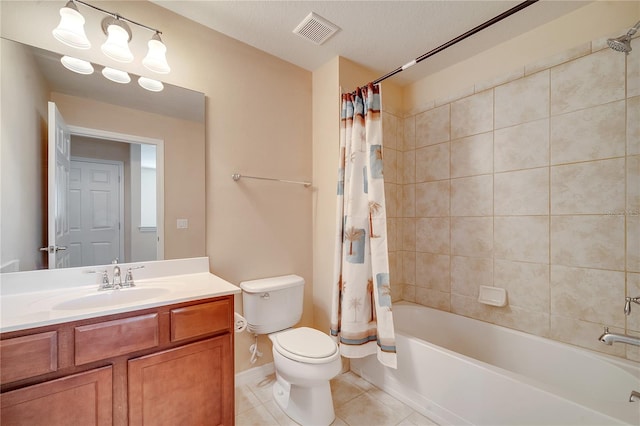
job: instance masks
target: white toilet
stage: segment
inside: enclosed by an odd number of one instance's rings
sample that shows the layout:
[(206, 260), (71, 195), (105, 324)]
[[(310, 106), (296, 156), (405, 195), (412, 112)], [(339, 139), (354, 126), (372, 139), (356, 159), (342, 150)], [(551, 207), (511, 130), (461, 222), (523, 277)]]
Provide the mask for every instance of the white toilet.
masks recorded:
[(331, 424), (335, 417), (329, 381), (341, 371), (340, 353), (336, 344), (327, 334), (308, 327), (290, 328), (300, 321), (302, 314), (304, 278), (294, 275), (283, 276), (242, 282), (244, 316), (248, 324), (247, 329), (254, 334), (268, 334), (273, 344), (273, 353), (276, 376), (276, 382), (273, 387), (274, 398), (277, 403), (290, 418), (304, 426), (316, 425), (323, 426)]

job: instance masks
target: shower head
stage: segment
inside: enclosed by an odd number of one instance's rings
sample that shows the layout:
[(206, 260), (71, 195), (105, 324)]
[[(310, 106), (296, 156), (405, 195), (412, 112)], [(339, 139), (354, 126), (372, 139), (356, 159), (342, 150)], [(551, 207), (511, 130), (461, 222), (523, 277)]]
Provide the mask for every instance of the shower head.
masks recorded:
[(607, 43), (610, 48), (616, 51), (623, 52), (627, 54), (632, 51), (631, 43), (631, 39), (633, 35), (637, 32), (640, 27), (640, 20), (634, 26), (630, 28), (626, 34), (616, 38), (607, 39)]
[(624, 35), (619, 37), (607, 40), (608, 46), (612, 49), (619, 52), (628, 53), (632, 51), (631, 42), (630, 44), (631, 39), (628, 35)]

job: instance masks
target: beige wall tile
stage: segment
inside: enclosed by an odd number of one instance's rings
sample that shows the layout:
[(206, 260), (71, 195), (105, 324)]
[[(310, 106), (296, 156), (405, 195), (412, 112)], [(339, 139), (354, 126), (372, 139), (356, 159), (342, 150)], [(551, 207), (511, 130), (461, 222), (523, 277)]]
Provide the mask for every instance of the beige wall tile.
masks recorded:
[(456, 256), (451, 257), (451, 293), (478, 298), (479, 285), (493, 286), (493, 262), (491, 258), (479, 258)]
[(397, 243), (397, 237), (398, 229), (397, 222), (401, 219), (393, 218), (387, 218), (387, 244), (388, 252), (395, 252), (399, 247)]
[(511, 217), (495, 217), (494, 224), (495, 229), (494, 234), (494, 250), (496, 258), (541, 263), (547, 263), (549, 259), (549, 219), (545, 216), (515, 216)]
[(416, 139), (416, 147), (422, 147), (443, 142), (448, 141), (450, 137), (450, 108), (448, 104), (424, 112), (416, 115), (415, 117)]
[(493, 130), (493, 89), (467, 97), (451, 104), (451, 138), (456, 139)]
[(384, 186), (386, 214), (387, 218), (393, 218), (398, 217), (398, 208), (399, 204), (398, 199), (398, 195), (400, 192), (401, 185), (385, 182)]
[(475, 257), (490, 257), (493, 252), (493, 217), (456, 217), (451, 219), (451, 253), (457, 255)]
[(448, 179), (450, 175), (450, 155), (449, 142), (447, 142), (416, 149), (416, 182), (421, 182)]
[(627, 214), (631, 214), (640, 215), (640, 155), (636, 156), (631, 156), (627, 157), (627, 174), (626, 178), (627, 190)]
[(521, 67), (508, 73), (504, 74), (492, 79), (476, 83), (475, 86), (475, 92), (478, 93), (495, 87), (500, 85), (524, 77), (524, 69), (525, 68)]
[(400, 205), (400, 212), (402, 217), (415, 217), (416, 209), (416, 184), (406, 184), (402, 186), (402, 201)]
[(612, 212), (625, 210), (625, 158), (619, 158), (551, 167), (551, 214), (608, 214)]
[(402, 287), (402, 300), (410, 302), (416, 302), (416, 287), (415, 285), (403, 284)]
[(415, 302), (421, 305), (445, 311), (451, 311), (451, 304), (450, 300), (451, 296), (449, 292), (442, 292), (422, 287), (416, 287)]
[(396, 116), (385, 111), (383, 111), (382, 114), (383, 144), (384, 148), (397, 149), (397, 128), (399, 119)]
[(397, 176), (397, 160), (398, 150), (388, 148), (384, 148), (383, 153), (383, 172), (385, 183), (398, 183)]
[(409, 116), (404, 119), (403, 128), (403, 143), (401, 149), (404, 151), (415, 149), (416, 127), (416, 121), (415, 116)]
[(493, 308), (491, 315), (490, 321), (496, 324), (506, 327), (511, 328), (543, 337), (547, 337), (549, 333), (549, 314), (545, 312), (540, 312), (524, 309), (520, 307), (509, 306), (504, 308)]
[(625, 324), (625, 316), (622, 308), (624, 303), (625, 291), (625, 273), (621, 271), (612, 271), (570, 267), (551, 265), (551, 315), (570, 317), (575, 319), (624, 328)]
[(451, 294), (451, 312), (460, 315), (484, 321), (491, 322), (493, 312), (496, 308), (485, 305), (478, 302), (476, 297), (473, 297), (455, 294)]
[(640, 272), (640, 215), (632, 213), (636, 212), (632, 212), (626, 216), (627, 228), (627, 271)]
[(589, 54), (591, 53), (591, 43), (585, 43), (576, 47), (544, 59), (532, 63), (525, 66), (525, 74), (529, 75), (552, 67)]
[[(640, 273), (627, 273), (627, 290), (626, 297), (636, 297), (640, 296)], [(631, 309), (631, 314), (628, 316), (626, 316), (626, 328), (633, 331), (640, 332), (640, 305), (632, 304)]]
[(411, 150), (409, 151), (405, 151), (402, 155), (403, 160), (402, 177), (402, 183), (407, 184), (416, 183), (415, 176), (415, 150)]
[(549, 213), (549, 167), (502, 173), (496, 173), (494, 176), (494, 215), (545, 215)]
[(489, 132), (456, 140), (451, 142), (451, 177), (462, 177), (485, 174), (493, 172), (493, 132)]
[(548, 313), (549, 311), (549, 294), (550, 290), (549, 265), (536, 263), (522, 262), (500, 259), (495, 259), (494, 266), (494, 286), (507, 289), (509, 307), (520, 307), (525, 309)]
[(482, 175), (470, 177), (454, 179), (451, 180), (451, 216), (489, 216), (493, 214), (493, 175)]
[(551, 263), (557, 265), (573, 266), (600, 269), (624, 270), (624, 237), (625, 221), (623, 216), (551, 216)]
[(449, 216), (450, 210), (450, 182), (447, 180), (443, 181), (421, 183), (415, 184), (416, 217), (436, 217)]
[[(551, 338), (574, 345), (587, 348), (595, 351), (617, 356), (625, 356), (625, 345), (613, 345), (609, 346), (598, 341), (598, 337), (602, 334), (603, 328), (601, 324), (583, 321), (563, 316), (551, 315)], [(624, 333), (624, 329), (621, 329), (612, 327), (609, 331), (617, 333)]]
[(625, 97), (625, 56), (610, 49), (606, 49), (555, 67), (551, 69), (551, 116), (556, 115), (619, 100)]
[(630, 98), (627, 101), (627, 155), (640, 155), (640, 120), (637, 118), (640, 117), (640, 96), (636, 97)]
[[(511, 82), (495, 88), (495, 128), (498, 129), (541, 119), (549, 117), (549, 71), (545, 70), (527, 77)], [(526, 98), (526, 102), (522, 101)]]
[(415, 277), (416, 253), (413, 251), (402, 251), (402, 275), (404, 284), (415, 285)]
[(435, 218), (420, 218), (416, 219), (416, 250), (419, 252), (442, 254), (450, 254), (450, 221), (449, 217), (437, 217)]
[[(627, 97), (640, 96), (640, 58), (637, 54), (632, 56), (631, 54), (626, 56), (627, 64)], [(637, 37), (632, 43), (637, 45), (638, 41)]]
[(444, 292), (450, 292), (450, 256), (444, 255), (425, 253), (416, 253), (416, 287), (423, 287)]
[(405, 251), (416, 251), (416, 218), (402, 218), (402, 244), (401, 249)]
[(625, 130), (625, 100), (605, 104), (557, 116), (551, 118), (551, 164), (559, 164), (580, 161), (585, 161), (624, 156), (626, 143)]
[(495, 131), (495, 137), (494, 166), (496, 172), (548, 166), (549, 162), (549, 119), (545, 119), (498, 130)]

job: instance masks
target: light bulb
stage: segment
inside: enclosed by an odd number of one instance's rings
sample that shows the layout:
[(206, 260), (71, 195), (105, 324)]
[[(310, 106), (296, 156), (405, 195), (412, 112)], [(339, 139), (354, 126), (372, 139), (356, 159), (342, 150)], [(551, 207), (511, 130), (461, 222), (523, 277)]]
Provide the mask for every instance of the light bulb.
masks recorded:
[(52, 32), (53, 36), (59, 41), (69, 46), (80, 49), (89, 49), (91, 45), (85, 33), (84, 28), (85, 19), (78, 11), (76, 6), (71, 0), (59, 11), (61, 18), (60, 23)]
[(89, 75), (93, 73), (94, 69), (91, 63), (87, 61), (72, 57), (68, 56), (62, 56), (61, 61), (64, 67), (74, 72), (85, 75)]
[(163, 90), (164, 88), (163, 83), (159, 81), (144, 77), (140, 77), (138, 80), (139, 85), (145, 89), (151, 91), (155, 92), (159, 92)]
[(154, 72), (162, 74), (166, 74), (170, 72), (170, 68), (166, 59), (166, 47), (160, 38), (159, 33), (156, 33), (148, 43), (148, 52), (142, 62), (146, 68)]
[(124, 23), (118, 20), (113, 20), (107, 27), (106, 31), (107, 35), (107, 39), (101, 47), (102, 52), (107, 56), (112, 59), (119, 62), (128, 63), (133, 61), (133, 55), (129, 48), (130, 32), (124, 27)]
[(131, 81), (129, 74), (123, 71), (107, 67), (105, 67), (102, 71), (103, 76), (108, 79), (117, 83), (126, 84)]

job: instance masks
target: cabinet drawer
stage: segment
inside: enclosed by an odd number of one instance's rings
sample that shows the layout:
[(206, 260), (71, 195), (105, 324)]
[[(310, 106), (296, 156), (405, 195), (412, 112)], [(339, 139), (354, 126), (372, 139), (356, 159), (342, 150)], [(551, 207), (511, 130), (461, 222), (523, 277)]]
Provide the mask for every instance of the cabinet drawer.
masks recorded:
[(173, 342), (203, 335), (220, 331), (228, 330), (231, 326), (232, 304), (232, 298), (225, 298), (227, 299), (202, 304), (175, 309), (171, 310), (171, 341)]
[(75, 364), (80, 365), (129, 353), (158, 346), (159, 337), (158, 313), (150, 314), (76, 327), (75, 332)]
[(54, 331), (9, 339), (0, 341), (0, 371), (1, 381), (3, 384), (55, 371), (57, 370), (57, 333)]

